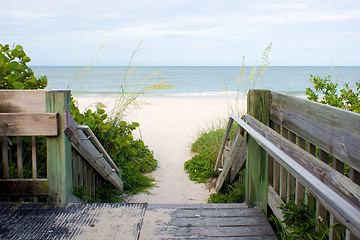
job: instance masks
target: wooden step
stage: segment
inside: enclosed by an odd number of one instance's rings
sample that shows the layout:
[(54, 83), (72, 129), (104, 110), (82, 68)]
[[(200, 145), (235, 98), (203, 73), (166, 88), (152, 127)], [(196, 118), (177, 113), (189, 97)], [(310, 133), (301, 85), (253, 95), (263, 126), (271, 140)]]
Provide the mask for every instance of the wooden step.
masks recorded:
[(181, 204), (177, 205), (171, 204), (163, 204), (157, 205), (153, 204), (149, 204), (145, 214), (142, 229), (140, 235), (140, 239), (227, 239), (259, 239), (263, 240), (272, 239), (277, 239), (271, 227), (267, 221), (262, 211), (258, 208), (248, 208), (246, 204)]

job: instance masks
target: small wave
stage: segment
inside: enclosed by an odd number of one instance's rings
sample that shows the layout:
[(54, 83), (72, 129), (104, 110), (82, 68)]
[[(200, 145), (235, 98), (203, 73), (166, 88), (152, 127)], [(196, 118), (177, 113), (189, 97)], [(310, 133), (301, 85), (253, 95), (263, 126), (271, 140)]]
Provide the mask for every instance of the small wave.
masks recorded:
[[(178, 93), (174, 93), (162, 94), (165, 96), (185, 96), (183, 97), (190, 96), (195, 96), (193, 97), (200, 96), (214, 96), (231, 97), (236, 97), (238, 93), (236, 91), (232, 91), (224, 92), (225, 91), (219, 92), (210, 91), (207, 91), (203, 92), (188, 92)], [(242, 93), (242, 92), (238, 94), (242, 97), (247, 95), (245, 94), (247, 93)]]

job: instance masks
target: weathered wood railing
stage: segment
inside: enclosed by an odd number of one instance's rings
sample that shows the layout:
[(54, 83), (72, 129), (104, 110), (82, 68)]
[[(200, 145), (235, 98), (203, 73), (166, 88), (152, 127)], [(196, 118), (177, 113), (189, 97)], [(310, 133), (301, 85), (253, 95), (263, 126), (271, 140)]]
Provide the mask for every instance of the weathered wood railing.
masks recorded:
[[(71, 201), (73, 187), (84, 186), (90, 195), (94, 195), (97, 187), (101, 187), (101, 182), (109, 180), (120, 190), (122, 190), (122, 181), (118, 175), (119, 169), (112, 163), (107, 162), (100, 153), (107, 155), (106, 151), (98, 146), (99, 152), (90, 141), (82, 141), (87, 143), (85, 147), (84, 144), (78, 145), (76, 141), (70, 142), (73, 137), (65, 136), (65, 129), (68, 136), (72, 128), (68, 128), (69, 115), (65, 116), (70, 107), (71, 96), (69, 91), (44, 91), (0, 90), (0, 119), (1, 153), (2, 159), (0, 167), (2, 174), (0, 181), (0, 199), (7, 201), (29, 200), (37, 200), (37, 196), (46, 196), (49, 202), (62, 206)], [(82, 129), (75, 129), (72, 134), (87, 139)], [(46, 159), (39, 159), (38, 150), (44, 151), (46, 147)], [(39, 149), (38, 139), (42, 142), (42, 149)], [(74, 121), (73, 127), (78, 128)], [(12, 155), (15, 151), (17, 156)], [(40, 169), (46, 167), (46, 170)]]
[[(259, 205), (266, 213), (268, 205), (279, 219), (283, 220), (282, 211), (277, 207), (293, 199), (298, 205), (302, 199), (316, 209), (316, 220), (319, 226), (323, 225), (330, 226), (337, 223), (330, 231), (329, 239), (338, 239), (341, 224), (347, 228), (346, 239), (353, 239), (360, 236), (360, 140), (360, 115), (325, 105), (316, 103), (303, 99), (269, 91), (251, 90), (248, 95), (248, 114), (242, 119), (234, 115), (230, 117), (229, 126), (235, 121), (245, 130), (248, 136), (246, 143), (246, 201), (251, 205)], [(227, 161), (221, 175), (227, 177)], [(222, 157), (219, 153), (218, 161), (220, 166)], [(220, 189), (222, 184), (220, 178), (218, 180)], [(228, 137), (224, 136), (224, 144)], [(237, 141), (236, 136), (233, 145)]]
[[(104, 179), (105, 179), (112, 183), (118, 190), (123, 191), (123, 183), (120, 178), (121, 172), (88, 126), (81, 125), (77, 125), (70, 112), (64, 109), (65, 123), (65, 133), (69, 138), (72, 144), (74, 157), (73, 160), (73, 175), (74, 185), (77, 187), (86, 186), (90, 195), (94, 195), (96, 187), (99, 182), (99, 176), (94, 175), (95, 171)], [(81, 159), (85, 159), (86, 163), (79, 161)], [(87, 135), (82, 131), (86, 131)], [(85, 167), (80, 167), (85, 164)]]

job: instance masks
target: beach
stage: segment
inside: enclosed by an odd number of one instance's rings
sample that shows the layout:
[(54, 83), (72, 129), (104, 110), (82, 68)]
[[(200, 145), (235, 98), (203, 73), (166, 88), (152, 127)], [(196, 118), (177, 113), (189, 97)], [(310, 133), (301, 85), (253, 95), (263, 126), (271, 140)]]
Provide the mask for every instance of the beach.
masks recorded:
[[(142, 193), (131, 196), (126, 200), (130, 202), (167, 203), (205, 203), (209, 195), (214, 190), (208, 188), (206, 184), (199, 184), (189, 180), (188, 176), (184, 169), (184, 162), (190, 159), (193, 155), (190, 150), (191, 145), (201, 131), (215, 127), (221, 124), (226, 124), (230, 113), (230, 105), (234, 106), (234, 99), (229, 100), (225, 97), (209, 97), (211, 96), (202, 97), (157, 96), (140, 96), (138, 99), (139, 107), (130, 108), (124, 120), (131, 122), (137, 122), (141, 125), (134, 133), (135, 136), (143, 139), (144, 143), (154, 152), (154, 156), (158, 161), (158, 168), (149, 175), (156, 179), (156, 187), (149, 190), (150, 194)], [(78, 100), (80, 110), (99, 101), (106, 105), (108, 110), (113, 107), (114, 98), (107, 98), (92, 96), (81, 96)], [(244, 99), (240, 102), (244, 105)]]

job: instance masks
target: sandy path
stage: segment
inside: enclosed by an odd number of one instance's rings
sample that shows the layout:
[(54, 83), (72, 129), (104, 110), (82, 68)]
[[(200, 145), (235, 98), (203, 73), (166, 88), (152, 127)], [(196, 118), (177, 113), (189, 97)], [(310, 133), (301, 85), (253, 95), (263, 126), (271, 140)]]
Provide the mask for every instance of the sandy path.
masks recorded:
[(220, 120), (228, 118), (229, 114), (227, 99), (222, 97), (174, 97), (152, 96), (139, 98), (141, 108), (127, 115), (126, 120), (139, 122), (143, 141), (154, 153), (155, 158), (159, 161), (159, 167), (149, 175), (156, 178), (158, 187), (150, 189), (150, 194), (141, 193), (130, 197), (129, 202), (168, 203), (205, 203), (209, 195), (209, 191), (204, 184), (198, 184), (189, 180), (187, 174), (184, 170), (184, 162), (191, 159), (190, 147), (193, 140), (195, 140), (199, 130), (210, 126), (219, 124)]

